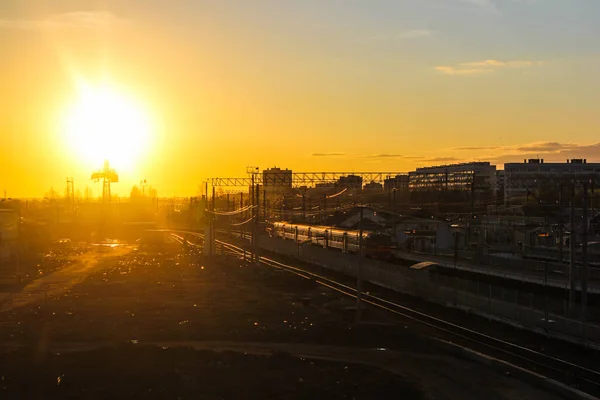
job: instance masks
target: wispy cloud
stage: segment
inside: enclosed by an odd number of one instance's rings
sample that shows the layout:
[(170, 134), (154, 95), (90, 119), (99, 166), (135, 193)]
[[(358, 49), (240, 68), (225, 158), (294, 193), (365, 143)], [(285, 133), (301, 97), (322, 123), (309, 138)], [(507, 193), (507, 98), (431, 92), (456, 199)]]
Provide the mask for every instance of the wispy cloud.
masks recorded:
[(317, 157), (331, 157), (340, 156), (344, 156), (347, 154), (345, 153), (341, 153), (334, 152), (330, 153), (312, 153), (312, 156)]
[(460, 159), (453, 157), (437, 157), (433, 158), (425, 159), (422, 161), (427, 162), (450, 162), (459, 161)]
[(489, 73), (494, 71), (490, 69), (478, 68), (457, 68), (450, 66), (438, 66), (434, 69), (446, 75), (473, 75), (484, 74)]
[(566, 144), (557, 142), (539, 142), (515, 147), (515, 150), (519, 152), (544, 152), (542, 153), (551, 152), (555, 152), (563, 150), (568, 150), (577, 149), (581, 146), (577, 144), (567, 143)]
[[(522, 162), (523, 159), (536, 158), (538, 157), (543, 158), (547, 161), (557, 161), (564, 162), (568, 159), (575, 158), (587, 158), (600, 160), (600, 143), (587, 144), (567, 143), (549, 141), (547, 142), (537, 142), (506, 146), (484, 146), (462, 147), (456, 148), (453, 150), (462, 151), (477, 151), (481, 158), (500, 164), (507, 162)], [(489, 150), (488, 154), (484, 153)]]
[(504, 61), (491, 59), (481, 61), (467, 62), (460, 63), (455, 66), (438, 66), (433, 69), (448, 75), (469, 75), (489, 73), (493, 72), (497, 69), (504, 68), (525, 68), (543, 65), (544, 61), (518, 60)]
[(380, 153), (382, 154), (377, 154), (366, 156), (368, 158), (403, 158), (403, 156), (399, 154), (394, 154), (384, 153)]
[(452, 150), (461, 151), (467, 151), (486, 150), (490, 150), (497, 149), (500, 147), (498, 146), (473, 146), (471, 147), (461, 147), (455, 148)]
[(534, 143), (506, 146), (480, 146), (462, 147), (454, 148), (454, 150), (461, 151), (469, 151), (492, 150), (503, 152), (503, 153), (516, 154), (531, 152), (546, 153), (553, 153), (570, 150), (579, 150), (584, 149), (590, 146), (598, 146), (598, 144), (592, 145), (582, 145), (574, 143), (546, 142), (532, 142)]
[(503, 61), (491, 59), (489, 60), (479, 61), (473, 62), (461, 63), (460, 66), (471, 67), (494, 67), (498, 68), (505, 67), (513, 68), (530, 67), (543, 64), (539, 61), (523, 60)]
[(110, 12), (98, 11), (78, 11), (52, 15), (43, 19), (0, 19), (0, 29), (29, 30), (42, 30), (55, 29), (78, 28), (89, 29), (93, 28), (108, 27), (126, 22), (126, 20), (118, 17)]

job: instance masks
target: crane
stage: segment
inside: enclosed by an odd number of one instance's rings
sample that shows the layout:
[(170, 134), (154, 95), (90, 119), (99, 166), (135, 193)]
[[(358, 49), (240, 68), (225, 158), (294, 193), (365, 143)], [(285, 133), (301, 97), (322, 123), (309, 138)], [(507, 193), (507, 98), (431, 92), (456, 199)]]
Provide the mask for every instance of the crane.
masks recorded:
[(95, 182), (103, 181), (103, 189), (102, 196), (103, 202), (110, 203), (111, 199), (111, 183), (117, 183), (119, 178), (117, 172), (109, 166), (109, 162), (105, 159), (103, 169), (92, 173), (91, 179)]

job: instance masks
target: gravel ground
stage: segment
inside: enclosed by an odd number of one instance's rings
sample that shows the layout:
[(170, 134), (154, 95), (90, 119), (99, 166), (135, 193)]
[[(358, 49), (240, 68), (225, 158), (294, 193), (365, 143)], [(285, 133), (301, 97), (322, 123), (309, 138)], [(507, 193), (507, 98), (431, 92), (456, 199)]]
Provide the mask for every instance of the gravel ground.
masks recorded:
[[(353, 302), (312, 282), (287, 273), (233, 259), (211, 264), (203, 263), (197, 254), (176, 249), (148, 252), (122, 247), (100, 252), (96, 251), (74, 256), (67, 267), (37, 280), (4, 302), (0, 311), (0, 339), (6, 351), (22, 350), (5, 357), (2, 366), (2, 391), (16, 397), (34, 383), (38, 391), (27, 397), (111, 397), (179, 397), (192, 394), (196, 398), (384, 398), (390, 393), (402, 398), (460, 399), (464, 398), (509, 399), (554, 399), (553, 395), (504, 374), (445, 353), (401, 323), (378, 311), (366, 310), (363, 325), (353, 326)], [(274, 356), (255, 355), (257, 343), (276, 350), (285, 363), (274, 368)], [(232, 342), (244, 344), (237, 355), (230, 352)], [(177, 346), (191, 344), (195, 349), (177, 350)], [(212, 371), (218, 361), (229, 367)], [(329, 363), (315, 362), (314, 358), (327, 359)], [(227, 351), (217, 355), (207, 350)], [(371, 364), (369, 368), (355, 364)]]
[(84, 398), (91, 399), (114, 398), (142, 398), (218, 399), (267, 398), (296, 399), (312, 398), (343, 399), (360, 398), (395, 399), (401, 392), (404, 399), (423, 399), (421, 392), (400, 376), (373, 368), (357, 365), (308, 360), (291, 356), (286, 353), (275, 353), (269, 356), (250, 355), (236, 352), (224, 352), (200, 351), (184, 348), (139, 347), (130, 345), (68, 354), (52, 354), (36, 367), (30, 367), (36, 363), (35, 356), (26, 350), (12, 353), (0, 361), (0, 368), (3, 372), (3, 379), (0, 385), (3, 399), (32, 398)]

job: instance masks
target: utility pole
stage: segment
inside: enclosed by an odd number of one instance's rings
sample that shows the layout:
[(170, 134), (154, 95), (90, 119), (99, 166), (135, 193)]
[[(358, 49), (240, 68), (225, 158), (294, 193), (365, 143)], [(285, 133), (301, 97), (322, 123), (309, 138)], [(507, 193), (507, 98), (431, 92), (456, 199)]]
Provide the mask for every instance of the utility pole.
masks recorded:
[(396, 198), (397, 188), (393, 188), (392, 192), (392, 225), (393, 243), (396, 247), (397, 246), (397, 242), (396, 221)]
[(267, 201), (266, 190), (264, 187), (264, 183), (263, 185), (263, 218), (266, 222), (267, 218)]
[(306, 223), (306, 192), (303, 192), (302, 197), (302, 218), (304, 223)]
[(255, 180), (254, 178), (255, 176), (253, 172), (251, 175), (251, 192), (250, 194), (252, 207), (251, 210), (252, 221), (251, 222), (252, 226), (251, 245), (251, 256), (250, 258), (253, 262), (255, 258), (255, 253), (256, 231), (256, 211), (254, 206), (255, 204), (254, 194), (255, 190)]
[(260, 185), (256, 184), (256, 208), (255, 231), (255, 237), (256, 235), (255, 244), (255, 261), (259, 263), (260, 259), (258, 254), (259, 242), (259, 230), (260, 208)]
[(548, 263), (546, 260), (544, 263), (544, 329), (547, 334), (547, 332), (549, 315), (548, 314), (549, 310), (548, 309)]
[(357, 302), (356, 307), (357, 307), (356, 312), (355, 323), (359, 324), (362, 316), (362, 278), (361, 274), (363, 253), (363, 212), (364, 208), (362, 205), (360, 208), (359, 231), (358, 245), (357, 262), (357, 269), (356, 273), (357, 279), (357, 294), (356, 298)]
[[(227, 225), (228, 237), (231, 238), (231, 217), (229, 216), (227, 221)], [(226, 211), (230, 211), (230, 195), (228, 192), (226, 195)], [(234, 203), (232, 208), (235, 209), (235, 205)]]
[(563, 205), (563, 187), (562, 182), (559, 186), (559, 259), (559, 263), (563, 264), (563, 250), (564, 232), (563, 213), (562, 215)]
[(582, 246), (582, 273), (580, 274), (581, 278), (581, 310), (582, 332), (585, 335), (585, 327), (587, 316), (588, 278), (589, 273), (588, 262), (588, 182), (583, 182), (583, 239)]
[[(244, 228), (245, 224), (242, 222), (245, 222), (247, 218), (248, 214), (247, 212), (241, 212), (240, 215), (240, 242), (242, 243), (243, 255), (244, 262), (246, 259), (246, 252), (244, 242)], [(240, 195), (240, 208), (241, 210), (244, 206), (243, 196), (243, 192), (241, 190)]]
[(574, 182), (571, 182), (570, 189), (570, 223), (571, 227), (570, 240), (570, 257), (569, 280), (569, 309), (571, 313), (574, 308), (576, 286), (575, 283), (575, 257), (576, 249), (575, 244), (576, 240), (575, 227), (575, 218), (574, 203), (575, 191)]
[(256, 208), (257, 224), (260, 219), (260, 185), (258, 184), (256, 184), (256, 188), (255, 192), (256, 196)]
[[(595, 194), (594, 196), (595, 190), (595, 180), (596, 178), (595, 177), (591, 179), (591, 189), (590, 202), (591, 214), (591, 218), (594, 218), (595, 216), (595, 209), (594, 200)], [(592, 234), (593, 236), (595, 232), (592, 232)]]
[(324, 194), (323, 207), (323, 225), (326, 225), (327, 215), (327, 196), (328, 195)]
[(468, 227), (468, 242), (469, 244), (472, 240), (472, 226), (474, 217), (475, 203), (475, 176), (474, 174), (472, 179), (471, 186), (471, 210), (470, 219)]
[(211, 249), (211, 255), (215, 255), (215, 235), (216, 231), (215, 227), (216, 223), (216, 216), (214, 212), (215, 210), (216, 199), (215, 192), (215, 186), (213, 186), (212, 189), (212, 197), (211, 212), (212, 210), (211, 217), (211, 228), (210, 226), (211, 234), (211, 239), (210, 243)]
[(204, 208), (204, 256), (208, 258), (212, 256), (212, 233), (211, 231), (212, 215), (210, 212), (208, 190), (208, 184), (206, 181), (205, 185)]
[(16, 277), (18, 282), (21, 282), (21, 265), (20, 261), (21, 261), (20, 257), (21, 253), (21, 242), (22, 244), (21, 235), (22, 231), (21, 230), (21, 212), (22, 214), (21, 207), (22, 203), (21, 200), (18, 200), (17, 229), (17, 247), (16, 256), (17, 260), (16, 267)]

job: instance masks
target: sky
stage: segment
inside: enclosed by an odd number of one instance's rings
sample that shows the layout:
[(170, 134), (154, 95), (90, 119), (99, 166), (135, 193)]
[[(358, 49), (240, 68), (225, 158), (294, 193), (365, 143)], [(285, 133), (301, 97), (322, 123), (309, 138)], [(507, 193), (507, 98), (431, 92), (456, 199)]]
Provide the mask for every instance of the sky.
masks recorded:
[[(120, 182), (112, 186), (115, 192), (127, 196), (132, 185), (145, 178), (163, 196), (193, 196), (205, 178), (245, 176), (246, 166), (289, 168), (299, 172), (330, 171), (377, 171), (404, 172), (422, 166), (468, 161), (488, 161), (500, 165), (538, 156), (550, 162), (583, 157), (600, 163), (600, 2), (596, 0), (301, 0), (1, 0), (0, 5), (0, 138), (2, 144), (0, 186), (11, 197), (42, 196), (51, 186), (62, 192), (66, 177), (74, 177), (76, 190), (89, 186), (98, 195), (102, 188), (90, 180), (91, 173), (102, 166), (91, 154), (100, 155), (100, 149), (115, 151)], [(115, 131), (102, 141), (75, 142), (65, 127), (74, 106), (81, 102), (82, 87), (104, 87), (142, 112), (150, 130), (141, 140), (118, 128), (110, 111), (91, 119), (88, 124)], [(131, 153), (130, 163), (122, 162)]]

